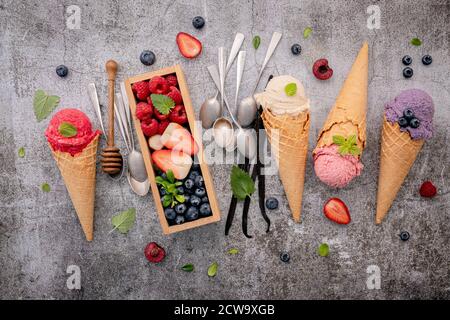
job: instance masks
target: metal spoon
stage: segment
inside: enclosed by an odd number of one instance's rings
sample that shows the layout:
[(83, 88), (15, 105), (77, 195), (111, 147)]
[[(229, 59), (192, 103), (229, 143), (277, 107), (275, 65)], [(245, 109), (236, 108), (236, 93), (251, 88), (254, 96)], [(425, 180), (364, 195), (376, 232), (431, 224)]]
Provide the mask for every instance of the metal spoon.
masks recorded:
[(282, 34), (277, 32), (274, 32), (268, 48), (266, 54), (263, 64), (260, 71), (254, 88), (250, 96), (243, 99), (241, 102), (237, 111), (237, 119), (241, 126), (245, 127), (250, 125), (254, 120), (256, 115), (257, 109), (257, 105), (255, 100), (253, 96), (257, 88), (263, 72), (267, 64), (274, 52), (280, 40), (281, 40)]
[[(202, 104), (200, 110), (199, 117), (202, 123), (203, 128), (207, 129), (211, 127), (217, 118), (221, 116), (220, 104), (218, 100), (219, 90), (217, 90), (215, 96), (208, 99)], [(229, 54), (226, 67), (225, 76), (231, 68), (234, 61), (244, 40), (245, 36), (241, 33), (237, 33), (233, 42), (232, 47)]]

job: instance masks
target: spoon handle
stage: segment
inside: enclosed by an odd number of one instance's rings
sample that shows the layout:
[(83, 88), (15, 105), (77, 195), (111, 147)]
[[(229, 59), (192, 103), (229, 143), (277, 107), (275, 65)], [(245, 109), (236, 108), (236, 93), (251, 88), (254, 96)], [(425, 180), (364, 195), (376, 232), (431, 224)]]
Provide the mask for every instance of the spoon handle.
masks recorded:
[(95, 84), (93, 83), (89, 83), (88, 86), (88, 92), (92, 105), (97, 116), (99, 123), (100, 121), (100, 126), (102, 130), (103, 134), (106, 134), (103, 123), (98, 96)]
[(245, 38), (245, 36), (241, 33), (237, 33), (236, 35), (230, 51), (229, 56), (227, 61), (225, 75), (228, 73), (235, 59), (238, 54), (243, 42)]
[(130, 146), (132, 150), (135, 150), (135, 145), (133, 133), (133, 129), (132, 124), (130, 111), (127, 93), (126, 94), (125, 83), (121, 81), (120, 86), (120, 87), (122, 95), (123, 106), (126, 112), (126, 116), (128, 124), (129, 131), (131, 140), (130, 139), (131, 144)]
[(221, 107), (221, 113), (223, 113), (223, 109), (224, 99), (223, 97), (224, 93), (225, 73), (226, 69), (226, 63), (225, 48), (223, 47), (219, 47), (218, 52), (218, 57), (219, 63), (218, 61), (219, 73), (220, 89), (221, 97), (221, 101), (220, 105)]
[(240, 51), (238, 56), (237, 65), (236, 84), (235, 99), (234, 103), (236, 109), (237, 108), (237, 104), (240, 86), (242, 78), (245, 65), (246, 51)]

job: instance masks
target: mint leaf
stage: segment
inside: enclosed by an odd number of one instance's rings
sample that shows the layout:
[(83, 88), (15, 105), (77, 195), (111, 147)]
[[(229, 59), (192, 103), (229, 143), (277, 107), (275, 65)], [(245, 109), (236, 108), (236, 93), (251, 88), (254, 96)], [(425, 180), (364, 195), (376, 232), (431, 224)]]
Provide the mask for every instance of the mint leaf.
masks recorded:
[(297, 87), (296, 83), (290, 83), (285, 86), (285, 92), (287, 96), (293, 96), (295, 95), (297, 91)]
[(333, 143), (339, 146), (343, 145), (345, 143), (346, 139), (344, 137), (336, 135), (335, 135), (331, 138), (333, 139)]
[(163, 205), (163, 207), (167, 207), (172, 204), (173, 197), (171, 196), (173, 195), (166, 194), (168, 195), (164, 195), (162, 199)]
[(22, 147), (18, 149), (18, 155), (20, 158), (24, 158), (25, 156), (25, 149), (26, 148)]
[(328, 256), (329, 252), (329, 248), (328, 244), (324, 243), (322, 243), (319, 247), (317, 251), (320, 256), (324, 257)]
[(306, 27), (303, 32), (303, 36), (305, 40), (306, 39), (311, 35), (312, 31), (313, 31), (311, 27)]
[(361, 151), (359, 147), (355, 146), (352, 146), (349, 151), (349, 153), (355, 156), (356, 156), (360, 155)]
[(120, 232), (124, 234), (128, 232), (134, 224), (135, 222), (136, 216), (136, 212), (135, 208), (131, 208), (118, 214), (112, 217), (111, 221), (114, 227), (114, 228), (111, 232), (117, 229)]
[(73, 137), (77, 135), (77, 128), (70, 123), (68, 122), (62, 122), (59, 127), (58, 130), (61, 135), (67, 138)]
[(185, 201), (185, 197), (182, 195), (177, 195), (179, 194), (175, 195), (175, 199), (180, 203), (184, 203)]
[(208, 276), (210, 277), (214, 277), (217, 273), (218, 268), (218, 264), (219, 263), (215, 262), (211, 264), (208, 269)]
[(33, 101), (33, 107), (36, 119), (39, 122), (47, 118), (56, 107), (60, 101), (60, 98), (57, 96), (51, 96), (47, 95), (44, 91), (39, 89), (35, 93)]
[(174, 174), (172, 170), (168, 170), (166, 173), (167, 179), (170, 183), (174, 183), (175, 182), (175, 178)]
[(234, 165), (232, 169), (231, 176), (231, 186), (233, 194), (238, 200), (244, 200), (247, 196), (251, 196), (255, 189), (254, 181), (251, 178), (247, 173), (238, 167)]
[(233, 255), (235, 255), (239, 253), (239, 250), (235, 248), (233, 248), (229, 250), (228, 253), (228, 254)]
[(169, 114), (170, 110), (175, 106), (175, 104), (174, 100), (169, 97), (166, 96), (161, 94), (151, 94), (151, 98), (153, 105), (162, 115), (166, 115)]
[(356, 143), (356, 135), (352, 135), (347, 139), (347, 143), (351, 145), (357, 144)]
[(192, 264), (185, 264), (181, 269), (186, 272), (190, 272), (194, 271), (194, 265)]
[(346, 140), (345, 138), (341, 136), (337, 135), (333, 136), (333, 143), (339, 146), (338, 151), (339, 154), (343, 156), (349, 154), (356, 156), (360, 154), (361, 152), (360, 148), (357, 145), (357, 139), (356, 135), (353, 135), (349, 136)]
[(261, 40), (260, 36), (254, 36), (253, 40), (252, 41), (253, 46), (255, 50), (259, 48), (261, 41)]
[(422, 43), (422, 41), (418, 38), (413, 38), (410, 43), (415, 46), (420, 46)]
[(43, 192), (47, 192), (47, 193), (51, 191), (51, 189), (48, 183), (43, 183), (41, 186), (41, 188)]

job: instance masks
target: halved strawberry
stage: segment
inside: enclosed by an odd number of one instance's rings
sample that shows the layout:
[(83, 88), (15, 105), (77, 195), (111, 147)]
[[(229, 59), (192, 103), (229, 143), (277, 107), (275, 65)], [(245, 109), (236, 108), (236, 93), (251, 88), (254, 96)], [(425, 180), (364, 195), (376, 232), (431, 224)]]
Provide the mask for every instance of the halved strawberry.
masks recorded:
[(332, 221), (333, 221), (339, 224), (347, 224), (351, 222), (351, 218), (347, 207), (343, 201), (338, 198), (330, 198), (326, 203), (323, 210), (326, 217)]
[(182, 151), (190, 155), (195, 155), (198, 151), (198, 145), (194, 140), (191, 134), (187, 129), (180, 125), (172, 121), (168, 126), (164, 132), (161, 137), (161, 141), (164, 146), (169, 149)]
[(170, 170), (174, 173), (175, 178), (180, 180), (185, 178), (189, 174), (193, 161), (191, 156), (181, 151), (171, 150), (163, 149), (165, 150), (158, 150), (153, 152), (151, 156), (153, 162), (158, 168), (164, 172)]
[(177, 44), (180, 52), (183, 56), (189, 59), (195, 58), (196, 57), (201, 53), (202, 49), (202, 45), (200, 41), (196, 38), (189, 34), (182, 32), (181, 32), (177, 34), (176, 39)]

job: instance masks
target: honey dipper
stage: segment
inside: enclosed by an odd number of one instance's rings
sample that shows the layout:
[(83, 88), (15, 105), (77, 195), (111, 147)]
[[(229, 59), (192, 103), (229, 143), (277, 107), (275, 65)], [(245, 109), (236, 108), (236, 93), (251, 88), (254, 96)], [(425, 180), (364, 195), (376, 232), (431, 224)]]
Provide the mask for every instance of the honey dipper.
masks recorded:
[(108, 124), (109, 122), (107, 141), (107, 146), (103, 150), (101, 154), (102, 158), (101, 160), (102, 168), (103, 172), (109, 174), (118, 174), (121, 170), (123, 160), (119, 149), (115, 147), (114, 138), (114, 98), (115, 96), (114, 91), (116, 74), (118, 66), (117, 62), (113, 60), (108, 60), (105, 65), (108, 76)]

